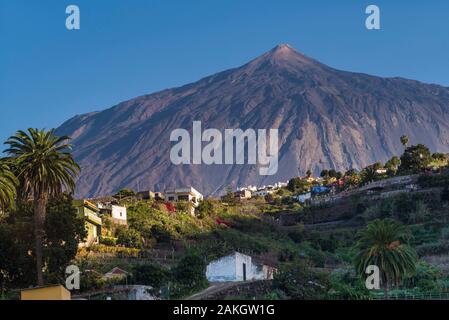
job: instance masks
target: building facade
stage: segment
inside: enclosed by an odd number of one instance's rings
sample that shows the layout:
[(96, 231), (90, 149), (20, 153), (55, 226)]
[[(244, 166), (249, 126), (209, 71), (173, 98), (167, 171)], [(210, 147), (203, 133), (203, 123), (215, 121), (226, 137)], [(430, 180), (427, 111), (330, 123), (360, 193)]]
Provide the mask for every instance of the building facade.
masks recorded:
[(199, 203), (204, 199), (203, 195), (198, 191), (192, 187), (188, 187), (186, 188), (181, 188), (169, 189), (165, 191), (165, 199), (170, 202), (176, 202), (181, 201), (190, 202), (193, 206), (194, 207), (198, 207)]
[(111, 217), (113, 223), (121, 225), (127, 225), (127, 208), (116, 204), (106, 204), (98, 203), (98, 207), (100, 210), (101, 215), (107, 215)]
[(98, 244), (101, 233), (102, 219), (98, 216), (100, 209), (96, 205), (91, 202), (87, 200), (76, 200), (72, 203), (77, 210), (77, 213), (84, 218), (86, 231), (87, 231), (87, 236), (84, 242), (80, 243), (80, 247), (87, 247), (93, 244)]
[(264, 280), (269, 280), (273, 279), (275, 269), (266, 265), (255, 263), (254, 262), (251, 256), (246, 255), (236, 252), (229, 255), (213, 261), (206, 267), (206, 276), (209, 282), (236, 282), (241, 281)]

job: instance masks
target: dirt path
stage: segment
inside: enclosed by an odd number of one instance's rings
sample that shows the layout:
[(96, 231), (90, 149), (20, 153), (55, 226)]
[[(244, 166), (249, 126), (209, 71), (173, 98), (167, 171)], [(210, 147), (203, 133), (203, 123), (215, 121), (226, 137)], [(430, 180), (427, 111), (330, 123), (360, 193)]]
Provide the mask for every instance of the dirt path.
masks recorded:
[(201, 300), (215, 294), (241, 284), (250, 283), (254, 281), (247, 281), (245, 282), (215, 282), (211, 283), (209, 287), (187, 298), (186, 300)]

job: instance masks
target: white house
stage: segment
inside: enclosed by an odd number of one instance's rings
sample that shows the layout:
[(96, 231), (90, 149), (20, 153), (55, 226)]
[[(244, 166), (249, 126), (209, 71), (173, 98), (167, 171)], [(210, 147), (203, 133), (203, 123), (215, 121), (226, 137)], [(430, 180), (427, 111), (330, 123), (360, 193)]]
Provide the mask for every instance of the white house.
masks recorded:
[(127, 224), (127, 211), (126, 207), (124, 207), (116, 205), (112, 205), (111, 208), (111, 216), (113, 220), (121, 224)]
[(237, 252), (236, 252), (211, 262), (207, 267), (206, 272), (206, 278), (211, 282), (232, 282), (256, 280), (272, 280), (275, 269), (265, 265), (254, 263), (251, 257)]
[(109, 204), (99, 203), (98, 202), (98, 207), (100, 210), (101, 214), (105, 214), (109, 215), (112, 219), (113, 222), (117, 224), (126, 225), (127, 223), (127, 211), (126, 207), (108, 203)]
[(273, 189), (269, 187), (264, 187), (266, 188), (260, 189), (252, 193), (252, 196), (259, 196), (264, 197), (270, 194), (274, 193), (274, 191)]
[(204, 198), (202, 194), (192, 187), (188, 187), (186, 188), (182, 188), (170, 189), (165, 191), (165, 197), (167, 201), (173, 202), (182, 201), (191, 202), (194, 207), (198, 207), (200, 200), (201, 202)]

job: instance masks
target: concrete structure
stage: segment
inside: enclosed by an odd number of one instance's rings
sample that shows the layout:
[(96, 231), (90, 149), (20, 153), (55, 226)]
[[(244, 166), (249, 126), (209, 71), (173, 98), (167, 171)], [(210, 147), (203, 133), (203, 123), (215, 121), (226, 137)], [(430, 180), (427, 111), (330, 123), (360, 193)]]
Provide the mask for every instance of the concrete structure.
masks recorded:
[(147, 190), (149, 191), (141, 191), (137, 193), (137, 195), (140, 199), (145, 200), (164, 200), (165, 198), (164, 194), (161, 192), (155, 192), (151, 191)]
[(21, 291), (21, 300), (71, 300), (71, 293), (64, 286), (60, 285), (52, 285), (48, 286), (38, 287), (33, 288), (25, 289)]
[(294, 197), (292, 198), (299, 202), (301, 203), (305, 203), (306, 201), (311, 200), (312, 196), (312, 195), (310, 192), (308, 193), (292, 196)]
[(172, 202), (184, 201), (192, 203), (193, 207), (198, 207), (200, 200), (201, 202), (204, 198), (202, 194), (192, 187), (189, 187), (185, 188), (181, 188), (169, 189), (165, 191), (165, 197), (167, 201)]
[(113, 223), (121, 225), (127, 225), (127, 211), (126, 207), (121, 206), (113, 204), (103, 204), (99, 203), (98, 206), (102, 215), (107, 215), (111, 217)]
[(137, 193), (137, 195), (140, 199), (145, 200), (164, 200), (165, 198), (164, 194), (161, 192), (155, 192), (151, 191), (147, 190), (149, 191), (141, 191)]
[(250, 199), (252, 195), (251, 191), (244, 189), (246, 190), (241, 190), (234, 192), (234, 197), (242, 200), (246, 199)]
[(206, 275), (209, 282), (224, 282), (231, 281), (229, 282), (259, 280), (272, 280), (275, 269), (265, 265), (254, 263), (251, 257), (237, 252), (234, 252), (233, 254), (223, 257), (212, 262), (207, 266)]
[(143, 191), (137, 192), (137, 195), (140, 199), (145, 200), (151, 200), (155, 199), (155, 193), (153, 191), (149, 191), (149, 190), (147, 191)]
[(259, 196), (264, 197), (270, 194), (274, 193), (274, 190), (269, 188), (262, 188), (264, 189), (260, 189), (252, 193), (252, 196)]
[(76, 200), (72, 203), (76, 209), (78, 214), (84, 217), (85, 221), (85, 225), (87, 232), (87, 237), (85, 242), (79, 244), (81, 248), (83, 246), (87, 247), (93, 244), (99, 244), (99, 236), (101, 235), (101, 231), (102, 221), (98, 214), (100, 210), (96, 205), (91, 202), (87, 200)]

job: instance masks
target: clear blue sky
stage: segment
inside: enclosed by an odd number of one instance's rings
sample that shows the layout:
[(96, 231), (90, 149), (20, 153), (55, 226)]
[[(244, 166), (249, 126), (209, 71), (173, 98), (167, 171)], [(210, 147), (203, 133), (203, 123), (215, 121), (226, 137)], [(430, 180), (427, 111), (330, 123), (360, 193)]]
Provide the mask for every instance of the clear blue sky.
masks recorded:
[[(385, 76), (400, 76), (449, 86), (449, 0), (422, 1), (410, 0), (405, 1), (353, 0), (338, 1), (262, 0), (243, 1), (239, 0), (134, 0), (130, 1), (120, 0), (47, 0), (43, 1), (21, 0), (0, 0), (0, 140), (3, 141), (17, 130), (32, 126), (50, 128), (55, 127), (74, 115), (107, 108), (119, 102), (140, 95), (188, 83), (213, 73), (240, 65), (281, 43), (289, 43), (300, 51), (336, 68)], [(370, 4), (377, 4), (381, 10), (381, 31), (368, 31), (365, 27), (365, 7)], [(79, 5), (81, 12), (81, 31), (68, 31), (65, 27), (65, 7), (70, 4)]]

